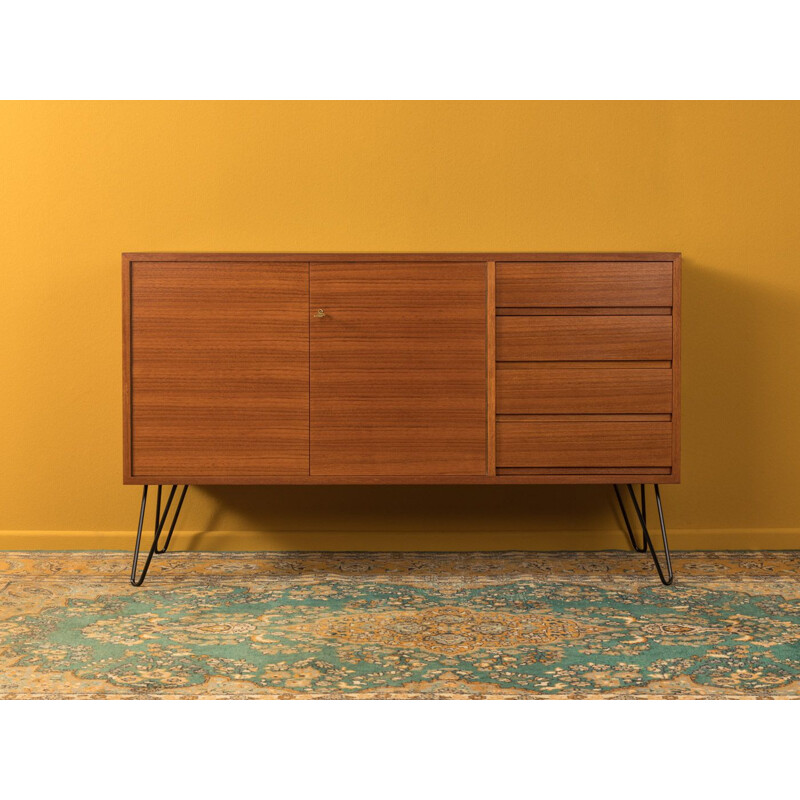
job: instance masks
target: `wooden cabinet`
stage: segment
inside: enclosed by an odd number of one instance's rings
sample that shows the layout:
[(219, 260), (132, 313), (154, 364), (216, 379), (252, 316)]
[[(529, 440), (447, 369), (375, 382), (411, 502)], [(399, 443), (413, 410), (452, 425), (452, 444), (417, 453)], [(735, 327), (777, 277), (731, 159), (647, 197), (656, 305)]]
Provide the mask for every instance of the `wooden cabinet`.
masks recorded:
[(126, 483), (522, 483), (526, 482), (667, 483), (679, 481), (680, 261), (679, 254), (439, 254), (130, 254), (123, 256), (124, 404), (124, 479)]

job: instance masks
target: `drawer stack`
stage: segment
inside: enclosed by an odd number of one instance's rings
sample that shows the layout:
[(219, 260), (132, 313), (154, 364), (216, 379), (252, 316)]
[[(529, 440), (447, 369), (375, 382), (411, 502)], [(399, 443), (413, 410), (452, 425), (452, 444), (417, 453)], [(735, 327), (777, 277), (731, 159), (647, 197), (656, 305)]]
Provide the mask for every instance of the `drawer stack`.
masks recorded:
[(496, 262), (496, 475), (607, 475), (622, 479), (633, 476), (670, 476), (677, 461), (677, 434), (674, 417), (678, 397), (673, 364), (677, 347), (673, 329), (677, 262), (669, 260), (572, 260)]

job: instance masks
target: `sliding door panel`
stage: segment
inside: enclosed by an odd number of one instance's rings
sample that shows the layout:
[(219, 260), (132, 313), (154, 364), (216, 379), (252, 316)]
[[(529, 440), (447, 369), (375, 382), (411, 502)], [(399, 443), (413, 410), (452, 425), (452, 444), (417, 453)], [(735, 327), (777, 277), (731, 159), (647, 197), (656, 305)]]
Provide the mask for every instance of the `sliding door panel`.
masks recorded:
[(131, 263), (131, 475), (151, 477), (151, 482), (228, 482), (237, 477), (281, 475), (308, 475), (308, 264), (159, 262)]
[(487, 466), (486, 335), (486, 265), (482, 263), (311, 263), (310, 271), (311, 412), (311, 475), (400, 476), (485, 475)]

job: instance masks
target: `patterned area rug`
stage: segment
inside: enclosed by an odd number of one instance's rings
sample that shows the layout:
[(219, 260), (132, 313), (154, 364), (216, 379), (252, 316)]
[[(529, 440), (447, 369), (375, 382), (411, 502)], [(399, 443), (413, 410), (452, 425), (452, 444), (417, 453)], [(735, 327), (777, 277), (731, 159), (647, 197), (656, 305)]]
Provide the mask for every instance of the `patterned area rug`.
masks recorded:
[(660, 586), (649, 558), (631, 553), (322, 554), (178, 553), (157, 558), (142, 589), (128, 585), (129, 555), (120, 553), (0, 553), (0, 698), (797, 698), (800, 694), (800, 552), (675, 553), (676, 585)]

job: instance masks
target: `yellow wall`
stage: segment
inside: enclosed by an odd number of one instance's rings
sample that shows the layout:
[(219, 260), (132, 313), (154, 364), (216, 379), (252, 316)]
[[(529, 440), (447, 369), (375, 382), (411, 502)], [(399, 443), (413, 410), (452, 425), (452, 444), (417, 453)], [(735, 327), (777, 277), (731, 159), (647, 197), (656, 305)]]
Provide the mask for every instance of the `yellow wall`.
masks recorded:
[[(138, 509), (139, 488), (121, 486), (121, 330), (120, 251), (353, 251), (519, 250), (542, 251), (682, 251), (684, 255), (684, 388), (683, 485), (663, 490), (675, 546), (800, 546), (800, 103), (115, 103), (11, 103), (0, 104), (0, 531), (0, 547), (129, 547)], [(182, 541), (195, 547), (332, 548), (578, 547), (623, 546), (606, 487), (226, 488), (190, 490), (182, 528), (206, 533)]]

